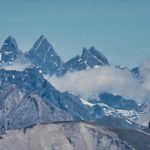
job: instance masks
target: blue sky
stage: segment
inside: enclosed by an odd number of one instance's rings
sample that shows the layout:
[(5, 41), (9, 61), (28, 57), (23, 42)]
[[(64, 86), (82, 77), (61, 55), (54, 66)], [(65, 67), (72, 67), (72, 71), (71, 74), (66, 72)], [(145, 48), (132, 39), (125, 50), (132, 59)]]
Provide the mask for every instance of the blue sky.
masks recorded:
[(20, 48), (25, 51), (30, 49), (35, 41), (41, 34), (46, 36), (50, 42), (59, 54), (65, 61), (77, 54), (81, 54), (82, 47), (87, 47), (93, 46), (100, 50), (109, 59), (110, 63), (115, 64), (125, 65), (129, 67), (136, 66), (139, 61), (144, 59), (150, 56), (150, 0), (12, 0), (0, 0), (0, 44), (2, 44), (5, 38), (9, 35), (11, 35), (15, 37), (17, 41)]

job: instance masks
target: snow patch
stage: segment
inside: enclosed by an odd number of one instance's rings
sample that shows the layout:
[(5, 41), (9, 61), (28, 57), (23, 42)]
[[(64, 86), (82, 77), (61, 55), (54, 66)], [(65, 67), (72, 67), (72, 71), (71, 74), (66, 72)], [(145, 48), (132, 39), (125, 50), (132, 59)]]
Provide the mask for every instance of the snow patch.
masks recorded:
[(81, 98), (80, 99), (82, 103), (82, 104), (87, 105), (91, 107), (95, 105), (96, 104), (93, 104)]

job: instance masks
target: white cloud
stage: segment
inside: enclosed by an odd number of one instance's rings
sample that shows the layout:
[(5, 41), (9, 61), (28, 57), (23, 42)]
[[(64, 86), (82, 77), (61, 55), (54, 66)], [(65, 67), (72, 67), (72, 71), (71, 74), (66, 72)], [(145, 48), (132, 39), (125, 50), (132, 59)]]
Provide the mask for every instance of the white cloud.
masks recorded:
[[(111, 66), (104, 66), (102, 67), (96, 68), (80, 71), (72, 72), (68, 72), (65, 76), (61, 77), (51, 76), (53, 77), (47, 76), (45, 76), (46, 79), (55, 86), (58, 90), (62, 91), (62, 92), (67, 90), (68, 91), (76, 95), (78, 95), (84, 98), (93, 98), (97, 97), (100, 93), (104, 92), (108, 92), (117, 95), (115, 94), (121, 95), (125, 98), (130, 99), (134, 99), (140, 102), (150, 95), (148, 91), (145, 88), (146, 85), (141, 83), (140, 80), (134, 77), (133, 76), (129, 70), (122, 70), (118, 68)], [(150, 82), (149, 77), (147, 83), (149, 80)]]
[(22, 71), (26, 68), (33, 66), (32, 65), (29, 60), (26, 60), (25, 58), (21, 58), (16, 60), (10, 64), (2, 64), (0, 67), (0, 69), (11, 70)]

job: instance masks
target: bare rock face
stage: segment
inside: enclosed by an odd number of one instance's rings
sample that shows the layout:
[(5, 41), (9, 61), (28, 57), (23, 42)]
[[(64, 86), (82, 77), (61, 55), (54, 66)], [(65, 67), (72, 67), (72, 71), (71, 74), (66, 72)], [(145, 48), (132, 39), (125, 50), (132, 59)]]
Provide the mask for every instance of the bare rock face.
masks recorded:
[(18, 130), (11, 130), (7, 132), (7, 134), (1, 136), (0, 145), (0, 150), (32, 150), (134, 150), (134, 148), (118, 138), (117, 134), (102, 127), (98, 126), (94, 126), (89, 124), (83, 123), (77, 123), (67, 122), (69, 123), (46, 124), (35, 126), (35, 127)]
[(63, 121), (70, 120), (71, 118), (67, 113), (62, 110), (58, 108), (53, 105), (47, 103), (42, 100), (39, 96), (32, 93), (20, 91), (15, 85), (10, 85), (12, 86), (7, 87), (2, 90), (0, 90), (0, 134), (4, 133), (8, 130), (13, 129), (19, 129), (27, 126), (36, 124), (54, 122), (59, 121)]

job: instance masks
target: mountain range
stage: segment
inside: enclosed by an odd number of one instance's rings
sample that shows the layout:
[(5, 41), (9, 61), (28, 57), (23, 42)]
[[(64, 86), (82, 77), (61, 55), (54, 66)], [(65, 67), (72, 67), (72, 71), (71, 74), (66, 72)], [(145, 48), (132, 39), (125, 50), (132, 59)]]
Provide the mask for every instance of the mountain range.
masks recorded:
[[(6, 39), (0, 50), (0, 67), (1, 65), (0, 74), (0, 134), (4, 134), (5, 138), (1, 137), (3, 142), (0, 147), (0, 150), (4, 148), (5, 144), (12, 142), (7, 137), (6, 132), (12, 138), (16, 132), (22, 136), (22, 145), (25, 137), (32, 138), (37, 134), (30, 132), (29, 135), (22, 135), (22, 131), (17, 131), (30, 127), (37, 126), (39, 129), (39, 133), (42, 136), (47, 136), (40, 133), (40, 132), (45, 131), (45, 126), (43, 130), (43, 124), (46, 124), (46, 128), (53, 128), (60, 132), (60, 129), (63, 129), (62, 136), (63, 140), (70, 142), (66, 149), (78, 149), (77, 144), (83, 145), (78, 140), (79, 137), (88, 135), (89, 140), (96, 140), (93, 144), (96, 142), (96, 146), (92, 149), (99, 149), (102, 145), (104, 149), (108, 149), (108, 145), (102, 142), (104, 139), (109, 143), (109, 149), (113, 150), (113, 146), (119, 149), (134, 149), (136, 146), (131, 142), (121, 136), (118, 139), (110, 134), (120, 134), (120, 129), (128, 130), (131, 129), (133, 133), (141, 132), (147, 135), (150, 140), (150, 136), (142, 131), (144, 127), (143, 120), (144, 118), (148, 124), (149, 119), (146, 115), (150, 110), (145, 108), (150, 106), (149, 102), (139, 106), (134, 99), (126, 99), (120, 95), (115, 95), (108, 92), (100, 93), (98, 99), (85, 99), (77, 95), (72, 94), (67, 91), (61, 92), (45, 79), (43, 75), (47, 74), (51, 76), (55, 75), (59, 78), (70, 72), (86, 70), (103, 66), (111, 66), (111, 65), (106, 57), (94, 47), (88, 48), (83, 48), (81, 56), (77, 55), (66, 62), (63, 61), (54, 49), (45, 36), (42, 35), (35, 43), (31, 49), (24, 53), (19, 49), (16, 41), (11, 35)], [(24, 61), (28, 61), (32, 66), (26, 68), (22, 71), (12, 70), (7, 70), (2, 66), (9, 66), (16, 62), (18, 59)], [(139, 68), (137, 67), (130, 70), (125, 67), (117, 66), (120, 70), (127, 69), (132, 73), (135, 78), (139, 78), (140, 74)], [(82, 130), (82, 135), (80, 131), (72, 141), (72, 126), (75, 126), (75, 131)], [(111, 129), (108, 128), (119, 129), (114, 131), (110, 131), (103, 137), (101, 132)], [(79, 149), (87, 149), (88, 141), (85, 140), (86, 146)], [(74, 125), (75, 122), (89, 122), (86, 124), (81, 123)], [(30, 146), (22, 149), (37, 149)], [(105, 130), (102, 128), (96, 126), (105, 126)], [(102, 141), (99, 141), (95, 136), (99, 137)], [(33, 128), (34, 133), (37, 129)], [(57, 122), (61, 124), (52, 124)], [(69, 123), (73, 121), (73, 125)], [(87, 125), (91, 123), (95, 125)], [(67, 134), (65, 130), (69, 130)], [(18, 140), (16, 136), (14, 140)], [(56, 149), (51, 146), (51, 149)], [(13, 149), (17, 149), (15, 146)], [(51, 134), (46, 135), (50, 136)]]
[(41, 35), (30, 50), (24, 53), (19, 49), (16, 40), (11, 36), (10, 36), (5, 40), (3, 45), (1, 49), (0, 50), (1, 59), (0, 60), (1, 64), (5, 64), (6, 63), (10, 64), (17, 59), (23, 56), (35, 66), (39, 68), (43, 73), (53, 75), (51, 74), (55, 74), (59, 76), (64, 75), (67, 71), (83, 70), (97, 66), (109, 65), (109, 63), (106, 57), (92, 46), (90, 49), (83, 48), (82, 56), (78, 56), (78, 55), (64, 63), (60, 57), (56, 52), (45, 36)]

